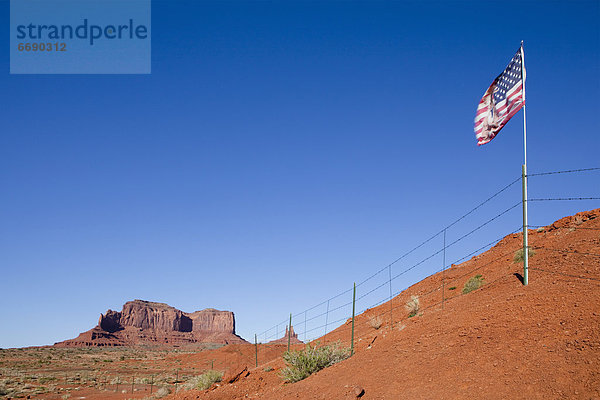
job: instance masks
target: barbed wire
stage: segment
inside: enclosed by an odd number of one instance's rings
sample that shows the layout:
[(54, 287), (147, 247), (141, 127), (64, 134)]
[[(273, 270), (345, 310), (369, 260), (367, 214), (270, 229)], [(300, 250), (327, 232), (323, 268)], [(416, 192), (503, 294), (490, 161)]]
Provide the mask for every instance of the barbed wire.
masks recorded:
[[(500, 189), (457, 219), (440, 230), (436, 233), (377, 271), (365, 279), (356, 284), (357, 289), (390, 267), (397, 263), (428, 243), (459, 222), (467, 217), (499, 195), (521, 180), (521, 176)], [(323, 301), (305, 310), (292, 315), (294, 319), (304, 314), (305, 312), (313, 310), (324, 305), (328, 302), (336, 299), (346, 294), (351, 293), (353, 289), (347, 289), (326, 300)], [(447, 246), (448, 247), (458, 242), (512, 209), (522, 203), (520, 202), (515, 205), (475, 229)], [(270, 331), (278, 326), (286, 323), (287, 319), (282, 322), (258, 334), (259, 337), (265, 335)], [(310, 318), (314, 319), (326, 314), (326, 312)], [(396, 279), (397, 276), (392, 279)], [(268, 336), (265, 340), (269, 338)]]
[(543, 247), (539, 246), (541, 247), (531, 247), (535, 250), (545, 250), (557, 252), (561, 253), (565, 253), (583, 255), (589, 256), (600, 257), (600, 254), (591, 253), (575, 251), (571, 251), (562, 249), (554, 249)]
[(600, 197), (568, 197), (564, 198), (533, 198), (526, 200), (529, 201), (567, 201), (588, 200), (600, 200)]
[(569, 274), (564, 273), (556, 271), (552, 271), (534, 267), (530, 267), (529, 269), (543, 272), (555, 274), (564, 276), (569, 277), (581, 279), (586, 279), (600, 282), (600, 277), (593, 277), (577, 275)]
[[(600, 228), (585, 227), (577, 226), (570, 226), (567, 228), (572, 228), (578, 230), (600, 230)], [(552, 225), (528, 225), (529, 228), (543, 228), (552, 227)]]
[[(357, 289), (388, 269), (391, 274), (391, 267), (430, 242), (514, 185), (523, 178), (520, 176), (471, 209), (460, 217), (386, 265), (355, 285)], [(311, 307), (292, 315), (294, 320), (304, 314), (305, 331), (298, 334), (306, 334), (324, 328), (327, 335), (327, 327), (347, 319), (347, 317), (331, 322), (326, 320), (325, 324), (306, 330), (306, 324), (321, 317), (326, 316), (352, 304), (352, 302), (347, 302), (332, 309), (329, 309), (330, 302), (350, 293), (354, 290), (350, 288), (339, 293)], [(523, 203), (521, 200), (510, 207), (438, 250), (377, 286), (358, 297), (357, 302), (385, 286), (390, 285), (391, 293), (391, 282), (443, 252), (447, 249), (466, 238)], [(600, 167), (578, 169), (535, 173), (526, 175), (529, 177), (593, 171), (600, 170)], [(600, 200), (600, 197), (561, 197), (559, 198), (532, 198), (527, 201), (567, 201), (590, 200)], [(286, 319), (280, 323), (264, 331), (259, 335), (267, 339), (278, 335), (280, 325), (286, 326), (290, 320)], [(498, 242), (508, 235), (488, 243), (452, 263), (457, 263)], [(329, 310), (307, 318), (307, 313), (320, 307), (328, 303)], [(389, 296), (360, 312), (359, 315), (370, 308), (377, 306), (392, 299), (403, 291)], [(538, 228), (543, 226), (529, 225), (529, 228)], [(522, 227), (507, 235), (513, 234), (520, 231)], [(546, 250), (565, 252), (557, 249), (548, 249)], [(592, 257), (600, 255), (589, 253)], [(272, 330), (276, 331), (267, 337)], [(587, 253), (573, 252), (584, 255)], [(393, 305), (389, 311), (394, 310)], [(439, 290), (441, 286), (434, 290)], [(442, 269), (446, 268), (445, 264)]]
[(490, 201), (522, 179), (523, 178), (519, 177), (508, 184), (470, 210), (469, 211), (428, 238), (415, 247), (410, 250), (381, 269), (358, 284), (357, 283), (357, 287), (361, 285), (366, 282), (412, 253), (420, 248), (465, 218)]
[[(457, 239), (441, 249), (437, 251), (396, 275), (391, 280), (392, 281), (441, 253), (453, 245), (464, 239), (521, 204), (523, 202), (517, 202), (517, 203), (481, 224), (466, 234)], [(486, 244), (478, 249), (455, 261), (451, 264), (457, 263), (485, 248), (493, 244), (498, 242), (507, 236), (515, 233), (522, 229), (522, 226), (517, 229), (493, 241)], [(317, 319), (323, 316), (350, 305), (353, 302), (348, 302), (331, 310), (316, 315), (305, 320), (307, 322)], [(379, 285), (358, 297), (357, 301), (361, 300), (379, 289), (390, 284), (390, 280), (388, 280)], [(308, 332), (324, 328), (335, 323), (331, 322), (305, 331)], [(386, 298), (377, 303), (366, 308), (365, 311), (371, 308), (381, 304), (389, 299)], [(333, 299), (352, 291), (352, 288), (332, 298)], [(296, 314), (296, 316), (302, 315), (304, 312)], [(320, 303), (320, 305), (327, 303), (327, 301)], [(313, 306), (310, 310), (315, 308)], [(303, 333), (300, 331), (299, 335)], [(341, 320), (347, 319), (346, 317)], [(439, 290), (440, 287), (435, 290)], [(396, 295), (400, 293), (399, 291)]]
[[(435, 302), (425, 307), (420, 308), (420, 312), (423, 312), (440, 305), (444, 302), (466, 295), (466, 293), (459, 293), (459, 294), (445, 298), (443, 301)], [(386, 310), (378, 314), (371, 316), (370, 315), (370, 319), (381, 317), (390, 314), (390, 311), (386, 309)], [(500, 280), (513, 275), (511, 274), (507, 274), (485, 284), (486, 287)], [(372, 334), (372, 332), (367, 332), (361, 335), (359, 334), (355, 335), (355, 342), (363, 338)], [(412, 317), (408, 316), (394, 321), (390, 321), (390, 325), (394, 326), (393, 325), (407, 320)], [(428, 295), (433, 293), (441, 288), (441, 285), (435, 289), (427, 293), (418, 296), (420, 299)], [(393, 309), (404, 308), (406, 304), (399, 304), (391, 308)], [(472, 274), (473, 272), (482, 267), (478, 267), (467, 274)], [(490, 263), (498, 260), (501, 257), (494, 259)], [(346, 329), (350, 330), (352, 326), (348, 326)], [(483, 286), (481, 287), (474, 290), (480, 290)], [(374, 307), (372, 306), (364, 311)], [(343, 332), (338, 332), (339, 335)], [(311, 340), (314, 342), (315, 339)], [(506, 254), (502, 255), (505, 256)]]
[[(496, 257), (489, 261), (469, 270), (464, 273), (449, 280), (445, 280), (443, 284), (447, 284), (455, 282), (474, 272), (503, 258), (513, 253), (515, 250), (511, 250), (503, 253), (500, 256)], [(366, 307), (357, 313), (357, 316), (390, 300), (387, 297)], [(423, 293), (418, 296), (419, 298), (423, 298), (442, 289), (442, 284), (427, 292)], [(384, 316), (390, 313), (390, 309), (386, 309), (380, 313), (370, 317), (372, 318)], [(308, 332), (324, 328), (325, 324), (308, 330)], [(394, 310), (405, 306), (401, 304), (396, 306), (392, 305), (391, 309)], [(407, 289), (404, 289), (393, 294), (393, 298), (399, 295)], [(346, 316), (338, 321), (348, 320), (352, 317)], [(384, 283), (388, 285), (388, 282)]]
[(576, 169), (568, 170), (554, 171), (537, 173), (531, 174), (527, 174), (527, 177), (540, 176), (546, 175), (563, 174), (567, 173), (584, 172), (591, 171), (600, 170), (600, 167), (594, 167), (590, 168)]

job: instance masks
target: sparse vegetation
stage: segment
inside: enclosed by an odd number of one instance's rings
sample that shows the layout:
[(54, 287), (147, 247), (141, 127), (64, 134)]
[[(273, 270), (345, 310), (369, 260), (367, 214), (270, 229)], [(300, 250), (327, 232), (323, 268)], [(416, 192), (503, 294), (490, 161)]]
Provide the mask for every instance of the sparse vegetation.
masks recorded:
[(184, 386), (185, 389), (195, 389), (204, 390), (210, 388), (213, 384), (221, 381), (224, 372), (213, 370), (208, 370), (202, 374), (194, 377), (187, 381), (187, 382)]
[(170, 394), (170, 392), (171, 392), (169, 388), (165, 386), (161, 386), (152, 396), (145, 397), (144, 400), (151, 400), (160, 399)]
[(405, 307), (406, 309), (409, 313), (409, 318), (417, 315), (420, 309), (420, 304), (419, 297), (414, 295), (412, 295), (410, 300), (406, 303)]
[(470, 293), (470, 292), (479, 288), (484, 285), (485, 281), (484, 280), (480, 274), (478, 274), (473, 277), (470, 278), (465, 284), (463, 288), (462, 293), (465, 294)]
[(368, 322), (369, 326), (377, 330), (382, 326), (382, 319), (378, 316), (374, 316), (376, 317), (371, 317)]
[(266, 367), (262, 370), (265, 372), (269, 372), (273, 371), (273, 367), (269, 366), (267, 367)]
[(454, 290), (458, 287), (455, 286), (451, 286), (453, 287), (449, 287), (449, 290)]
[(281, 375), (285, 381), (293, 383), (304, 379), (316, 372), (346, 359), (350, 356), (350, 349), (343, 347), (338, 343), (320, 346), (318, 343), (312, 347), (309, 343), (303, 350), (294, 350), (284, 353), (283, 357), (286, 367), (282, 370)]
[[(524, 259), (524, 252), (522, 248), (521, 248), (514, 253), (513, 260), (514, 263), (522, 263)], [(535, 254), (535, 250), (531, 249), (533, 248), (528, 248), (528, 254), (529, 258), (532, 258)]]
[[(148, 370), (158, 360), (163, 360), (171, 354), (186, 354), (197, 353), (198, 347), (165, 349), (155, 347), (139, 348), (118, 347), (112, 348), (52, 348), (0, 349), (0, 398), (25, 398), (29, 396), (35, 399), (46, 393), (52, 398), (59, 399), (68, 394), (71, 399), (76, 397), (76, 391), (89, 388), (95, 391), (116, 390), (120, 391), (127, 388), (121, 385), (130, 385), (132, 378), (131, 370), (139, 370), (141, 376), (135, 377), (136, 385), (154, 383), (155, 390), (172, 382), (174, 374), (171, 368), (165, 368), (157, 373), (155, 367)], [(187, 371), (182, 370), (179, 377), (184, 381), (201, 372), (190, 372), (196, 368), (186, 366)], [(118, 362), (123, 355), (126, 360), (136, 360), (135, 365)], [(93, 363), (105, 361), (102, 371)], [(50, 370), (46, 361), (51, 359), (52, 367)], [(155, 399), (154, 394), (148, 399)], [(204, 344), (200, 348), (205, 349)]]

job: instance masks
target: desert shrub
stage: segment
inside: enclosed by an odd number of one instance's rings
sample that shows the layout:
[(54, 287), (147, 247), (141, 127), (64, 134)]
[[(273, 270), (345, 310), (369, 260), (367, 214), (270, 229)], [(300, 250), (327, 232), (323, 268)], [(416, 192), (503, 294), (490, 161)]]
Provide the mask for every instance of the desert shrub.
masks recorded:
[(411, 298), (405, 305), (406, 310), (409, 312), (409, 317), (412, 317), (417, 315), (420, 309), (420, 304), (419, 297), (417, 296), (412, 295)]
[(368, 322), (369, 326), (377, 330), (382, 326), (382, 321), (380, 317), (378, 316), (374, 317), (371, 317)]
[(41, 384), (43, 384), (57, 380), (56, 379), (56, 377), (48, 376), (43, 377), (39, 378), (38, 382)]
[(482, 275), (478, 274), (473, 277), (470, 278), (465, 284), (462, 291), (463, 294), (466, 294), (481, 287), (485, 282), (483, 278), (482, 279)]
[[(522, 263), (524, 260), (524, 253), (523, 248), (521, 248), (515, 252), (513, 258), (513, 262), (518, 263)], [(535, 254), (535, 250), (531, 249), (533, 248), (528, 248), (528, 254), (529, 258), (532, 258)]]
[(171, 392), (169, 388), (165, 386), (161, 386), (152, 396), (143, 397), (145, 398), (142, 400), (151, 400), (160, 399), (170, 394)]
[(399, 331), (401, 331), (406, 328), (406, 325), (404, 324), (399, 323), (398, 328)]
[(220, 382), (224, 372), (213, 370), (208, 370), (202, 374), (194, 377), (187, 381), (183, 386), (186, 389), (195, 389), (204, 390), (210, 388), (215, 382)]
[(282, 370), (281, 375), (285, 381), (293, 383), (304, 379), (316, 372), (346, 359), (350, 356), (350, 349), (343, 347), (338, 343), (320, 346), (318, 343), (314, 346), (308, 345), (302, 350), (294, 350), (284, 353), (283, 357), (286, 367)]
[(449, 287), (449, 290), (454, 290), (458, 287), (455, 286), (451, 286), (453, 287)]
[(263, 370), (265, 371), (263, 372), (268, 372), (273, 371), (273, 367), (269, 366), (267, 368), (266, 366)]

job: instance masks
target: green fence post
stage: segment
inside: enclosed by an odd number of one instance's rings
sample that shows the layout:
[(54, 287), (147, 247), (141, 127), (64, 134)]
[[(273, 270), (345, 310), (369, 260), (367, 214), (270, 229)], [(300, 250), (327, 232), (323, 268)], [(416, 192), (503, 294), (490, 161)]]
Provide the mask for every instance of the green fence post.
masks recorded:
[(445, 272), (446, 252), (446, 229), (444, 229), (443, 234), (443, 259), (442, 280), (442, 309), (444, 309), (445, 297)]
[(351, 344), (351, 356), (353, 355), (354, 351), (354, 341), (355, 315), (355, 310), (356, 290), (356, 285), (354, 282), (353, 293), (353, 297), (352, 316), (352, 325)]
[(522, 167), (522, 194), (523, 216), (523, 281), (523, 285), (528, 285), (528, 260), (529, 256), (528, 243), (528, 225), (527, 202), (527, 168), (525, 163)]
[(392, 266), (391, 263), (388, 267), (389, 281), (390, 302), (390, 329), (393, 330), (393, 301), (392, 280), (392, 272), (391, 268)]
[(288, 339), (287, 350), (289, 353), (290, 349), (291, 335), (292, 319), (292, 315), (290, 312), (290, 316), (288, 330)]

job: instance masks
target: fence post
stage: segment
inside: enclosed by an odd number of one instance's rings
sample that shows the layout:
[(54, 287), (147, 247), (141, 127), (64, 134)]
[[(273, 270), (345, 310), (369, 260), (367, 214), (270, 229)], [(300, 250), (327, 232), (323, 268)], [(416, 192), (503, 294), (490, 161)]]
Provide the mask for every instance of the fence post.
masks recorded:
[(255, 367), (258, 367), (258, 347), (257, 340), (257, 336), (255, 333)]
[(154, 375), (151, 376), (150, 390), (150, 394), (152, 394), (153, 390), (153, 381)]
[(442, 309), (444, 309), (445, 297), (445, 273), (446, 253), (446, 229), (444, 229), (443, 234), (443, 259), (442, 280)]
[(527, 176), (526, 163), (522, 167), (522, 193), (523, 215), (523, 263), (524, 267), (523, 282), (524, 285), (528, 285), (528, 238), (527, 203)]
[(288, 336), (287, 351), (289, 354), (290, 348), (291, 335), (292, 319), (292, 313), (290, 313), (290, 316), (288, 330)]
[(391, 264), (388, 266), (389, 278), (389, 282), (390, 302), (390, 329), (393, 330), (393, 306), (392, 301), (393, 297), (392, 286), (392, 276), (391, 269), (392, 265)]
[(176, 374), (175, 387), (175, 393), (177, 393), (178, 385), (178, 374), (179, 370), (176, 370)]
[(351, 337), (351, 356), (353, 355), (354, 351), (354, 339), (355, 315), (355, 311), (356, 291), (356, 285), (354, 282), (353, 291), (352, 314), (352, 325), (351, 332), (352, 330)]
[(131, 392), (133, 395), (134, 391), (135, 377), (136, 376), (132, 376), (132, 381)]
[(328, 300), (327, 303), (326, 317), (325, 328), (325, 333), (323, 339), (324, 344), (326, 341), (327, 328), (328, 322), (328, 316), (330, 300)]
[(304, 340), (306, 344), (307, 342), (307, 310), (305, 310), (304, 315)]

